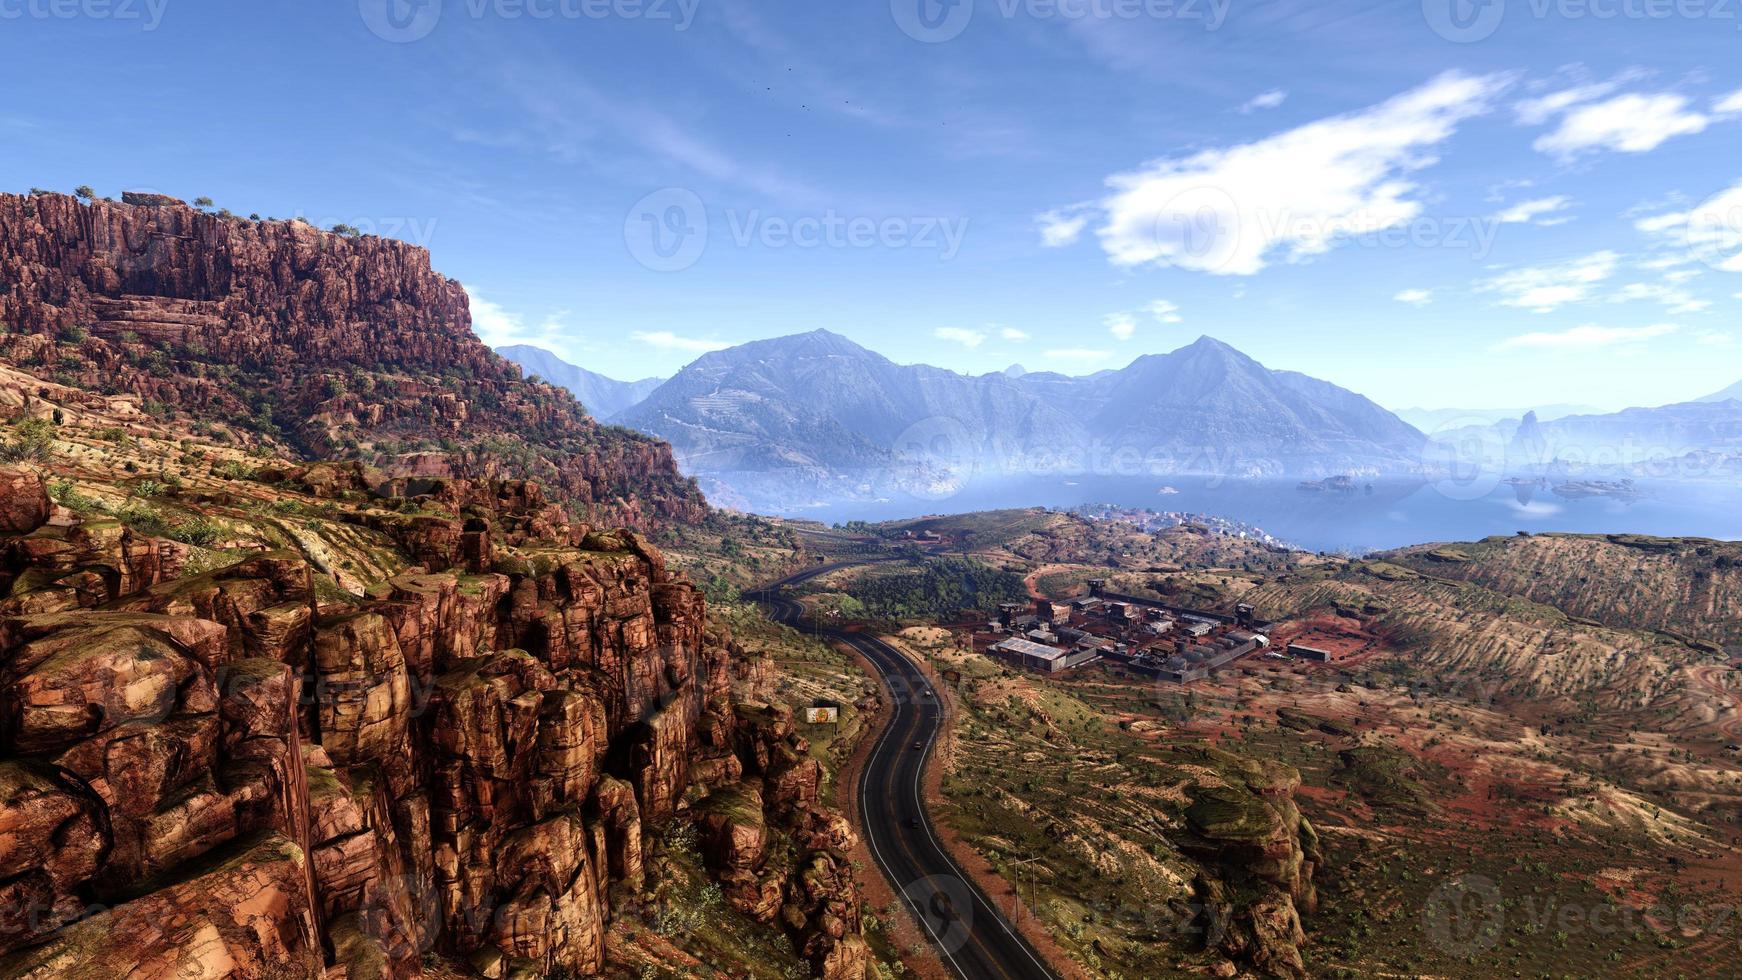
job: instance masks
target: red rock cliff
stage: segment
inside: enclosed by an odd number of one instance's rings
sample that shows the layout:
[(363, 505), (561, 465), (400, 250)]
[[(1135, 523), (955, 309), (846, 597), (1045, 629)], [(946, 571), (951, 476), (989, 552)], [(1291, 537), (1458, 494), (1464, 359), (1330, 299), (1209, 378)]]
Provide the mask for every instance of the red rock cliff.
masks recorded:
[[(458, 283), (432, 271), (428, 251), (392, 239), (341, 236), (294, 221), (253, 221), (202, 212), (167, 198), (128, 196), (129, 203), (82, 202), (64, 195), (0, 195), (0, 324), (17, 332), (0, 355), (67, 384), (136, 396), (157, 414), (182, 413), (238, 429), (246, 439), (280, 440), (312, 459), (359, 452), (386, 466), (419, 465), (437, 475), (538, 477), (600, 525), (698, 520), (706, 507), (693, 483), (677, 474), (668, 446), (623, 430), (598, 426), (562, 389), (521, 380), (519, 369), (492, 353), (472, 334), (467, 295)], [(415, 449), (438, 453), (439, 460), (408, 458)]]

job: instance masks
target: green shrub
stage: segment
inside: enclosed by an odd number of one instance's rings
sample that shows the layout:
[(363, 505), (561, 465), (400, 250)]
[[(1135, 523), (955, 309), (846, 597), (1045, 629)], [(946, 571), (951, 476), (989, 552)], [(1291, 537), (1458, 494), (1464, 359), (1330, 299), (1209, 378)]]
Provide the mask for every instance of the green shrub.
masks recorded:
[(51, 456), (54, 439), (54, 426), (48, 419), (29, 417), (13, 423), (11, 438), (0, 445), (0, 459), (12, 461), (44, 462)]
[(167, 536), (179, 542), (200, 547), (209, 547), (223, 536), (224, 530), (221, 526), (203, 517), (198, 517), (178, 524), (169, 530)]

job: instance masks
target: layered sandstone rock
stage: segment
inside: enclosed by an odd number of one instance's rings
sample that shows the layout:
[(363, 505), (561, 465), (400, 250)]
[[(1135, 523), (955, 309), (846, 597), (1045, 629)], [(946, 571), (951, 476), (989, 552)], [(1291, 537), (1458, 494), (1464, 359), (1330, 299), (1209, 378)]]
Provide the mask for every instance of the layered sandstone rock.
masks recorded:
[[(760, 897), (753, 912), (830, 980), (860, 980), (867, 965), (844, 823), (817, 803), (821, 773), (780, 711), (735, 706), (734, 689), (767, 690), (769, 669), (707, 620), (702, 598), (638, 531), (603, 527), (699, 518), (702, 504), (660, 445), (594, 426), (566, 394), (523, 383), (469, 334), (463, 291), (429, 271), (426, 254), (395, 242), (324, 235), (297, 224), (239, 222), (157, 199), (128, 205), (0, 196), (0, 321), (24, 331), (0, 334), (0, 407), (53, 420), (56, 449), (40, 468), (0, 467), (0, 976), (406, 977), (471, 972), (490, 978), (597, 973), (656, 885), (648, 868), (659, 837), (686, 821), (708, 819), (710, 794), (745, 793), (777, 848), (735, 869)], [(196, 517), (224, 530), (209, 548), (154, 536)], [(368, 453), (370, 440), (407, 442), (435, 433), (451, 443), (437, 451)], [(357, 444), (369, 461), (291, 460), (286, 444), (314, 457)], [(231, 475), (207, 456), (218, 442)]]
[(295, 221), (254, 221), (203, 212), (158, 195), (86, 204), (65, 195), (0, 196), (0, 322), (18, 332), (0, 353), (86, 387), (239, 427), (252, 439), (282, 431), (292, 446), (316, 458), (331, 457), (363, 444), (388, 457), (413, 444), (443, 447), (423, 457), (403, 456), (405, 475), (467, 476), (484, 479), (537, 475), (597, 523), (651, 524), (701, 518), (705, 507), (693, 483), (678, 476), (667, 445), (594, 423), (564, 390), (521, 380), (519, 369), (489, 351), (472, 332), (467, 297), (460, 284), (432, 271), (427, 251), (387, 237), (344, 237)]
[(1192, 882), (1206, 943), (1234, 959), (1248, 962), (1268, 976), (1305, 977), (1307, 973), (1299, 948), (1306, 938), (1299, 916), (1314, 911), (1317, 901), (1314, 872), (1322, 861), (1316, 832), (1299, 810), (1292, 796), (1301, 783), (1298, 771), (1281, 763), (1246, 759), (1208, 750), (1226, 783), (1193, 786), (1183, 834), (1177, 839), (1183, 851), (1199, 859), (1207, 869)]
[[(868, 963), (846, 852), (851, 833), (817, 801), (821, 773), (783, 708), (732, 705), (735, 665), (752, 659), (706, 620), (700, 593), (668, 572), (659, 553), (634, 532), (595, 532), (548, 513), (535, 495), (505, 487), (476, 498), (510, 502), (513, 509), (470, 518), (492, 528), (524, 525), (529, 507), (571, 544), (544, 542), (494, 564), (495, 571), (410, 571), (356, 601), (336, 605), (317, 598), (319, 572), (295, 551), (263, 552), (201, 575), (165, 576), (172, 563), (137, 560), (168, 544), (101, 521), (42, 528), (0, 542), (14, 576), (0, 607), (0, 823), (0, 867), (13, 913), (0, 933), (1, 970), (48, 977), (77, 955), (167, 978), (195, 962), (248, 975), (291, 975), (311, 961), (342, 976), (417, 976), (429, 954), (494, 972), (602, 971), (616, 886), (634, 895), (647, 885), (646, 837), (674, 819), (694, 819), (730, 843), (711, 849), (735, 906), (787, 933), (821, 976), (858, 979)], [(164, 920), (139, 939), (104, 938), (111, 922), (132, 923), (148, 909)], [(746, 824), (718, 823), (726, 799), (741, 801)], [(793, 844), (774, 860), (767, 845), (777, 835)]]

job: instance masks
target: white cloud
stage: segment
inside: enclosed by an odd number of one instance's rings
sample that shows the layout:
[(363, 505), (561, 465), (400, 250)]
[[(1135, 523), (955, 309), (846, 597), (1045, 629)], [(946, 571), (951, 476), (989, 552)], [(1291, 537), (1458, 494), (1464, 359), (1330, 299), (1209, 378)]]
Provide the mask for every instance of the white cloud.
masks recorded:
[(1643, 327), (1605, 327), (1594, 325), (1585, 325), (1558, 332), (1538, 332), (1512, 337), (1496, 345), (1496, 350), (1530, 349), (1572, 351), (1594, 350), (1626, 343), (1640, 342), (1673, 333), (1679, 329), (1675, 324), (1657, 324)]
[(1104, 220), (1096, 232), (1112, 263), (1123, 266), (1162, 265), (1218, 274), (1250, 275), (1261, 271), (1278, 251), (1291, 261), (1325, 252), (1344, 238), (1392, 227), (1414, 219), (1423, 209), (1408, 175), (1436, 163), (1435, 148), (1452, 136), (1461, 121), (1486, 112), (1510, 80), (1502, 75), (1473, 76), (1452, 72), (1368, 109), (1307, 124), (1251, 143), (1151, 162), (1138, 170), (1108, 177), (1113, 194), (1100, 203)]
[(1711, 307), (1711, 301), (1697, 298), (1675, 283), (1654, 283), (1634, 282), (1621, 287), (1610, 299), (1614, 302), (1641, 300), (1655, 301), (1664, 305), (1670, 313), (1679, 314), (1703, 312)]
[(1042, 243), (1045, 247), (1057, 248), (1075, 243), (1079, 238), (1093, 216), (1092, 206), (1074, 205), (1070, 207), (1051, 210), (1038, 216), (1036, 220), (1041, 229)]
[(1712, 112), (1718, 114), (1727, 115), (1731, 114), (1742, 113), (1742, 90), (1738, 90), (1715, 100)]
[(1522, 100), (1513, 105), (1518, 121), (1526, 125), (1541, 125), (1573, 106), (1587, 103), (1611, 94), (1619, 87), (1616, 81), (1575, 86), (1546, 95)]
[(1104, 361), (1113, 356), (1111, 351), (1099, 349), (1071, 348), (1046, 350), (1042, 357), (1052, 361), (1062, 361), (1084, 363), (1090, 363)]
[(494, 348), (529, 341), (522, 318), (517, 314), (511, 313), (502, 307), (468, 290), (469, 303), (474, 333), (488, 346)]
[(726, 342), (680, 336), (670, 331), (636, 331), (630, 334), (631, 339), (659, 349), (703, 353), (725, 349), (733, 345)]
[(1522, 223), (1547, 224), (1556, 223), (1565, 219), (1545, 218), (1565, 209), (1570, 202), (1564, 195), (1544, 198), (1527, 200), (1497, 212), (1491, 219), (1501, 224)]
[(1286, 100), (1288, 93), (1281, 89), (1271, 89), (1255, 96), (1239, 107), (1237, 111), (1243, 114), (1249, 114), (1255, 111), (1274, 108), (1278, 107)]
[(1724, 347), (1733, 346), (1736, 342), (1735, 336), (1731, 333), (1710, 329), (1700, 331), (1695, 338), (1698, 343), (1705, 346)]
[(1433, 300), (1433, 291), (1429, 289), (1419, 289), (1413, 288), (1400, 291), (1394, 295), (1393, 300), (1416, 306), (1422, 306), (1430, 304)]
[(1563, 305), (1584, 301), (1589, 298), (1593, 287), (1611, 277), (1619, 262), (1619, 256), (1611, 251), (1602, 251), (1557, 265), (1519, 268), (1476, 283), (1479, 291), (1501, 293), (1500, 305), (1524, 308), (1540, 313), (1550, 312)]
[(1688, 261), (1697, 260), (1722, 271), (1742, 272), (1742, 182), (1739, 182), (1685, 211), (1672, 212), (1641, 218), (1635, 221), (1635, 229), (1659, 238), (1666, 244), (1683, 250)]
[(1000, 329), (1000, 338), (1006, 341), (1017, 342), (1023, 342), (1030, 339), (1030, 335), (1025, 331), (1015, 328), (1005, 327)]
[(969, 348), (977, 348), (989, 337), (986, 331), (952, 327), (940, 327), (933, 330), (934, 337), (941, 340), (957, 343)]
[(1674, 136), (1700, 133), (1711, 121), (1705, 114), (1688, 110), (1688, 99), (1679, 95), (1665, 93), (1654, 95), (1629, 94), (1572, 109), (1563, 116), (1557, 129), (1537, 139), (1532, 145), (1539, 151), (1564, 158), (1574, 157), (1585, 151), (1601, 149), (1631, 153), (1649, 152)]
[(1116, 340), (1129, 340), (1135, 334), (1136, 324), (1134, 317), (1127, 313), (1115, 313), (1104, 316), (1102, 321), (1107, 327), (1109, 332)]
[(1183, 320), (1180, 314), (1180, 307), (1176, 304), (1163, 299), (1158, 299), (1149, 303), (1146, 307), (1147, 312), (1161, 324), (1180, 324)]

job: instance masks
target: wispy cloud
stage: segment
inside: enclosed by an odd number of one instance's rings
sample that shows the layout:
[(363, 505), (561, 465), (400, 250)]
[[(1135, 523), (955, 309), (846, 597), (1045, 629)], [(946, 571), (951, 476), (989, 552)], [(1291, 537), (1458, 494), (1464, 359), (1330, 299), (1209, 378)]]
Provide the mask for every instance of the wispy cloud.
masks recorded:
[(1547, 225), (1560, 223), (1568, 219), (1561, 217), (1549, 217), (1564, 211), (1570, 202), (1566, 196), (1555, 196), (1523, 201), (1495, 213), (1491, 219), (1500, 224), (1511, 224), (1518, 223)]
[(1103, 316), (1103, 323), (1114, 338), (1122, 341), (1131, 339), (1136, 329), (1136, 319), (1128, 313), (1114, 313)]
[(1562, 116), (1558, 128), (1536, 140), (1532, 146), (1539, 151), (1565, 159), (1574, 158), (1585, 152), (1604, 149), (1616, 152), (1635, 153), (1649, 152), (1675, 136), (1700, 133), (1708, 126), (1710, 119), (1705, 114), (1689, 109), (1689, 100), (1680, 94), (1662, 93), (1653, 95), (1628, 94), (1571, 109)]
[(1178, 305), (1165, 299), (1157, 299), (1146, 305), (1147, 312), (1161, 324), (1176, 324), (1181, 323), (1183, 319)]
[(1525, 267), (1508, 271), (1477, 283), (1478, 291), (1500, 293), (1500, 305), (1523, 308), (1540, 313), (1552, 312), (1562, 306), (1588, 300), (1596, 286), (1611, 277), (1619, 264), (1620, 256), (1612, 251), (1600, 251), (1568, 262), (1544, 266)]
[(1429, 305), (1433, 300), (1433, 291), (1429, 289), (1412, 288), (1399, 291), (1392, 297), (1396, 301), (1417, 306)]
[(979, 348), (988, 338), (987, 331), (953, 327), (940, 327), (933, 330), (934, 337), (940, 340), (956, 343), (969, 348)]
[(1271, 89), (1255, 96), (1240, 106), (1237, 111), (1243, 114), (1250, 114), (1255, 111), (1275, 108), (1279, 106), (1286, 100), (1288, 93), (1281, 89)]
[(631, 340), (659, 349), (698, 353), (705, 353), (730, 348), (732, 343), (714, 340), (681, 336), (671, 331), (635, 331), (630, 334)]
[(556, 353), (573, 355), (576, 350), (583, 347), (568, 320), (569, 311), (561, 310), (548, 313), (535, 324), (529, 323), (523, 315), (509, 310), (467, 289), (474, 332), (486, 345), (495, 348), (519, 344), (529, 344), (549, 349), (562, 348)]
[(1644, 216), (1635, 221), (1636, 229), (1656, 238), (1660, 244), (1675, 250), (1663, 260), (1666, 265), (1698, 261), (1724, 272), (1742, 272), (1742, 182), (1738, 182), (1689, 209)]
[(1030, 339), (1030, 335), (1025, 331), (1019, 329), (1007, 327), (1002, 327), (999, 332), (1001, 339), (1013, 342), (1024, 342)]
[(1093, 205), (1080, 204), (1049, 211), (1037, 216), (1036, 222), (1040, 229), (1042, 245), (1052, 248), (1061, 247), (1075, 243), (1094, 216)]
[(1605, 327), (1592, 324), (1580, 326), (1557, 332), (1534, 332), (1506, 339), (1495, 346), (1495, 350), (1529, 349), (1563, 351), (1583, 351), (1601, 349), (1629, 343), (1636, 343), (1668, 335), (1677, 331), (1679, 327), (1673, 324), (1661, 324), (1639, 327)]
[[(1160, 265), (1218, 274), (1252, 275), (1280, 255), (1290, 261), (1325, 252), (1346, 237), (1387, 229), (1415, 218), (1423, 210), (1410, 175), (1436, 162), (1435, 148), (1450, 138), (1463, 120), (1490, 111), (1495, 98), (1511, 83), (1505, 75), (1473, 76), (1453, 71), (1371, 108), (1314, 122), (1255, 142), (1154, 161), (1140, 169), (1107, 178), (1114, 193), (1100, 203), (1099, 241), (1112, 262), (1121, 266)], [(1083, 229), (1073, 223), (1078, 212), (1067, 208), (1043, 226), (1043, 237), (1051, 244), (1067, 244)]]

